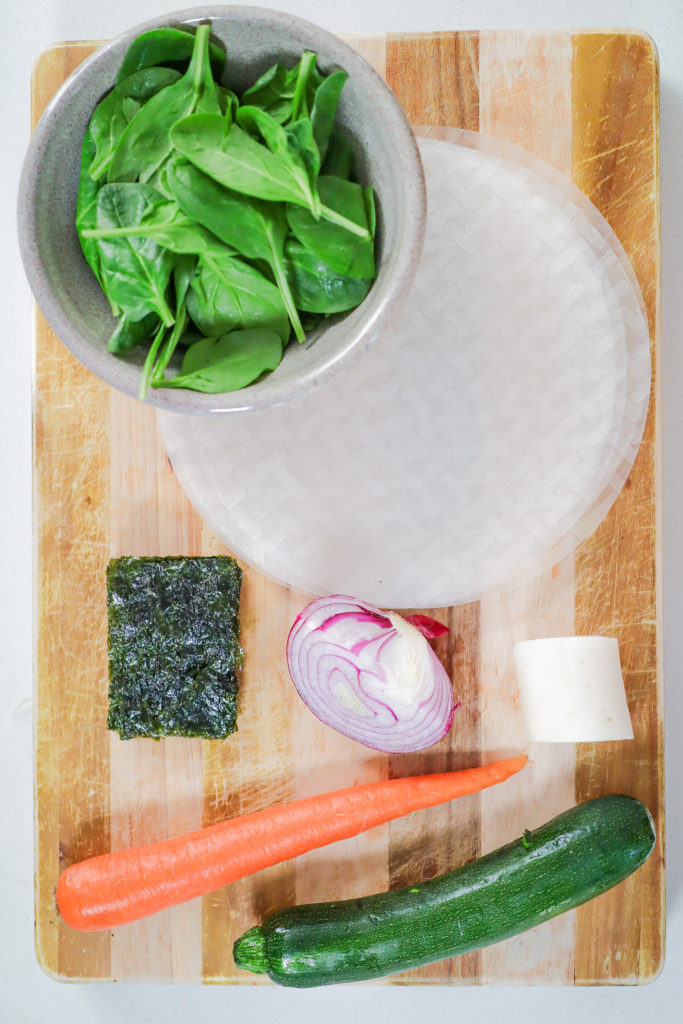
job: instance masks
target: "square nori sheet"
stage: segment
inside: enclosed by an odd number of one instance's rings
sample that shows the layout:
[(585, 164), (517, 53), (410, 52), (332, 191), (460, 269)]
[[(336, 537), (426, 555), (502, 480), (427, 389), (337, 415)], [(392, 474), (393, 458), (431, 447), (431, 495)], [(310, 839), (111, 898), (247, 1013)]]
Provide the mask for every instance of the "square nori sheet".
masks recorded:
[(122, 738), (174, 736), (224, 738), (236, 730), (238, 680), (235, 669), (241, 666), (243, 653), (239, 643), (238, 611), (242, 573), (236, 562), (230, 557), (123, 557), (110, 561), (107, 570), (108, 641), (109, 653), (109, 729), (117, 731)]

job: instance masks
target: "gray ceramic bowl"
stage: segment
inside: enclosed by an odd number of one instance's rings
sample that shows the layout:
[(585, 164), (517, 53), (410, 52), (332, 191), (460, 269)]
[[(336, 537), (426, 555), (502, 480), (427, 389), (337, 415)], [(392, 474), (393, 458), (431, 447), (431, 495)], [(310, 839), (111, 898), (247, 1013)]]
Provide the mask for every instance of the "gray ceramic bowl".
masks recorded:
[(417, 267), (423, 240), (426, 202), (422, 167), (410, 125), (390, 88), (360, 55), (339, 39), (302, 19), (260, 8), (220, 6), (183, 10), (139, 25), (101, 48), (78, 68), (56, 95), (36, 128), (24, 163), (19, 196), (19, 238), (24, 264), (35, 298), (55, 333), (85, 366), (109, 384), (130, 395), (137, 396), (143, 349), (124, 359), (107, 352), (107, 342), (114, 325), (107, 302), (82, 255), (74, 225), (81, 142), (92, 111), (103, 94), (110, 89), (129, 42), (142, 32), (159, 26), (212, 20), (212, 35), (224, 44), (228, 55), (228, 83), (239, 93), (276, 61), (294, 64), (305, 48), (316, 51), (323, 72), (339, 65), (350, 73), (339, 104), (338, 121), (351, 140), (361, 181), (375, 188), (378, 211), (378, 275), (365, 301), (354, 311), (325, 322), (302, 346), (291, 342), (280, 365), (272, 374), (240, 391), (215, 396), (177, 389), (153, 389), (148, 401), (163, 408), (186, 413), (233, 411), (279, 404), (306, 393), (373, 343), (392, 306), (405, 294)]

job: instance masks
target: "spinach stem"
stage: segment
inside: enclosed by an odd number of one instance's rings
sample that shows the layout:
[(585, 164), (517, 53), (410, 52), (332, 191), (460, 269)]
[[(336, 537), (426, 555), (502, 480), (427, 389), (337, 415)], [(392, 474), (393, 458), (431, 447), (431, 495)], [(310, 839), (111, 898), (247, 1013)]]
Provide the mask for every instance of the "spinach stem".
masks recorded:
[(211, 25), (204, 23), (197, 26), (195, 39), (196, 39), (192, 57), (192, 83), (195, 96), (200, 94), (202, 82), (204, 76), (205, 62), (208, 61), (209, 53), (208, 43)]
[(316, 62), (316, 54), (311, 51), (305, 51), (301, 59), (294, 93), (292, 101), (291, 112), (289, 119), (290, 123), (299, 119), (305, 98), (307, 84), (309, 75)]
[(361, 226), (321, 203), (321, 214), (323, 219), (343, 227), (352, 233), (362, 238), (370, 240), (371, 236), (367, 228)]
[(96, 229), (85, 229), (81, 232), (84, 237), (96, 239), (103, 239), (115, 237), (153, 237), (153, 233), (147, 226), (123, 226), (125, 227)]
[(167, 366), (185, 327), (187, 322), (187, 314), (184, 309), (182, 316), (177, 317), (172, 331), (164, 344), (151, 376), (151, 383), (154, 384), (163, 378)]
[(163, 324), (166, 328), (172, 327), (175, 321), (175, 317), (168, 306), (164, 298), (161, 295), (158, 300), (158, 304), (157, 309), (162, 320)]
[(305, 190), (309, 199), (309, 206), (312, 214), (317, 221), (320, 217), (322, 212), (322, 204), (317, 189), (313, 192), (307, 185)]
[(291, 323), (299, 343), (305, 342), (305, 334), (299, 316), (283, 266), (281, 256), (275, 251), (271, 240), (270, 245), (272, 256), (270, 262), (275, 278), (276, 282), (281, 294)]
[(138, 395), (140, 400), (144, 400), (147, 395), (155, 359), (162, 340), (167, 328), (166, 324), (162, 322), (154, 338), (147, 355), (143, 368)]
[(88, 173), (94, 182), (99, 182), (99, 181), (107, 170), (111, 162), (113, 153), (109, 153), (96, 162), (91, 163)]

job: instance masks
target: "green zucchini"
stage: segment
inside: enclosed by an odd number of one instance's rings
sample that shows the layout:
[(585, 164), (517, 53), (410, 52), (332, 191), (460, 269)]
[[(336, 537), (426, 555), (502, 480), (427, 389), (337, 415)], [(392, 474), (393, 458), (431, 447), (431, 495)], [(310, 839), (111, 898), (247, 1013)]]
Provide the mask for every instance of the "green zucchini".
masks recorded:
[(609, 795), (579, 804), (537, 829), (471, 863), (425, 883), (359, 899), (294, 907), (271, 914), (260, 927), (251, 928), (236, 941), (233, 952), (236, 966), (257, 973), (265, 973), (281, 986), (306, 987), (364, 980), (398, 972), (481, 948), (536, 926), (603, 893), (627, 877), (647, 859), (656, 840), (652, 817), (643, 803), (624, 795)]

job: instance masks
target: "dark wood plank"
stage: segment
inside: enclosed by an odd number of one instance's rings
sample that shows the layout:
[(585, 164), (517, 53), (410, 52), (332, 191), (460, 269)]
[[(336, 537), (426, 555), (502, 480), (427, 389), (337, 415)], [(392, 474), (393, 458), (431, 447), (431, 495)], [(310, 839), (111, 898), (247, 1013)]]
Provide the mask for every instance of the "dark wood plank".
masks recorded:
[(573, 101), (573, 175), (576, 182), (607, 218), (623, 244), (640, 282), (650, 323), (653, 375), (649, 413), (642, 445), (626, 485), (606, 519), (576, 553), (576, 631), (618, 637), (635, 737), (633, 742), (580, 745), (577, 758), (576, 795), (578, 801), (612, 791), (626, 792), (641, 799), (653, 814), (660, 838), (646, 866), (615, 890), (579, 910), (577, 922), (576, 983), (652, 981), (663, 963), (664, 886), (663, 717), (661, 666), (661, 605), (659, 597), (661, 566), (659, 527), (660, 490), (659, 373), (660, 309), (658, 147), (658, 73), (656, 53), (650, 38), (637, 34), (582, 33), (574, 38)]

